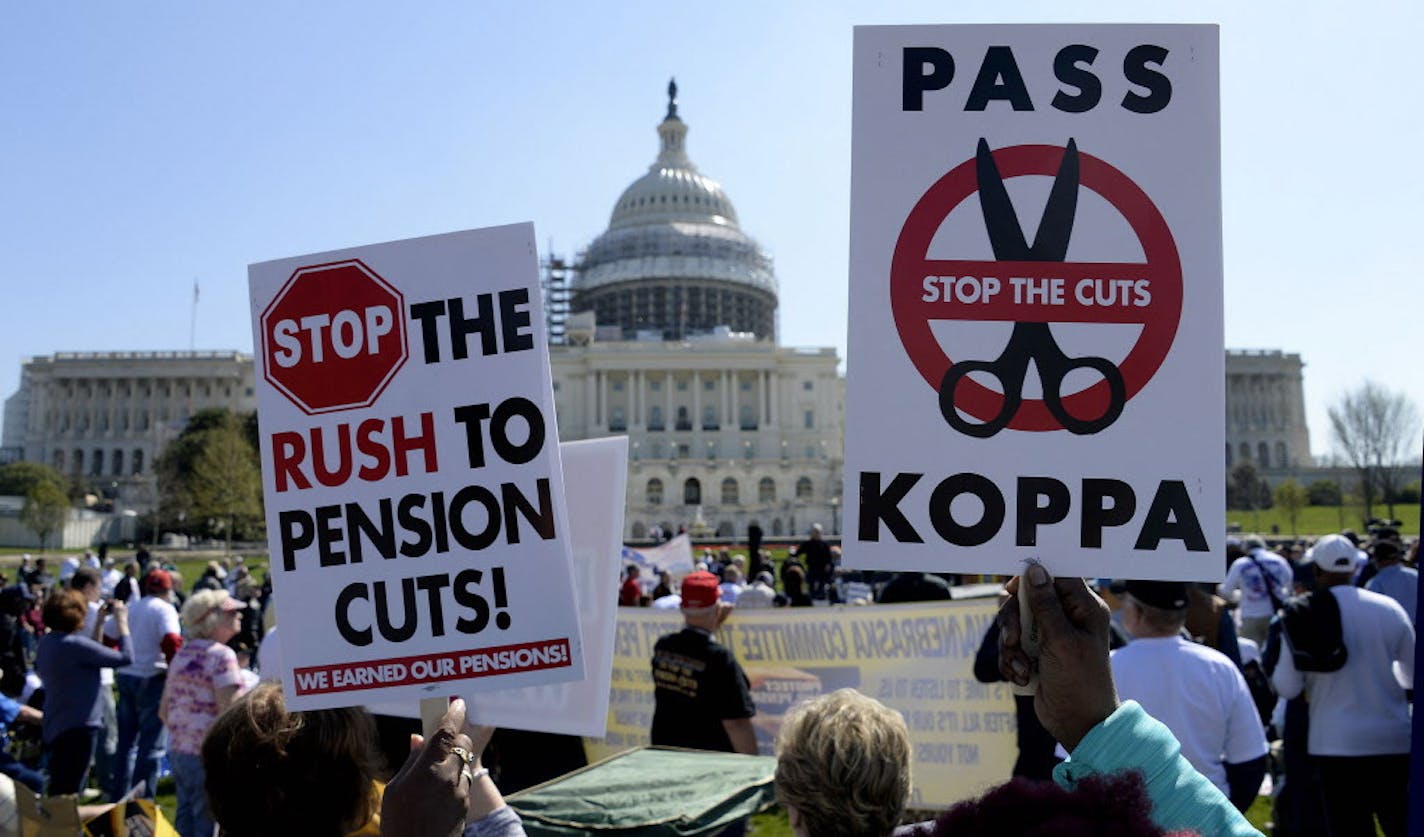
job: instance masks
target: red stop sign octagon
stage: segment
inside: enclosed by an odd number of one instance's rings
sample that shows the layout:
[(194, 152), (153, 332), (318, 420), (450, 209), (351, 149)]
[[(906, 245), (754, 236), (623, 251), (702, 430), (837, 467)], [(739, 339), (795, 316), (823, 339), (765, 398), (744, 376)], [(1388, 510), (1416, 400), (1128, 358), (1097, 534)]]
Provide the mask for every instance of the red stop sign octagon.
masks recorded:
[(366, 407), (372, 405), (408, 358), (402, 294), (358, 259), (297, 268), (261, 316), (264, 377), (308, 415)]

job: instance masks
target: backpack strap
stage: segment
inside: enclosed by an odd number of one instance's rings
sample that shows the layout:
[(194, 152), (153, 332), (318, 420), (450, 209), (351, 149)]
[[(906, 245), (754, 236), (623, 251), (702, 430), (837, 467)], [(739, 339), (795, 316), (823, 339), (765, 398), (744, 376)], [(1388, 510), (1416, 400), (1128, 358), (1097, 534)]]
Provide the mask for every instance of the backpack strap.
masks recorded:
[(1275, 591), (1275, 579), (1266, 569), (1259, 559), (1254, 556), (1248, 554), (1248, 557), (1261, 574), (1274, 610), (1280, 610), (1283, 605), (1283, 602)]

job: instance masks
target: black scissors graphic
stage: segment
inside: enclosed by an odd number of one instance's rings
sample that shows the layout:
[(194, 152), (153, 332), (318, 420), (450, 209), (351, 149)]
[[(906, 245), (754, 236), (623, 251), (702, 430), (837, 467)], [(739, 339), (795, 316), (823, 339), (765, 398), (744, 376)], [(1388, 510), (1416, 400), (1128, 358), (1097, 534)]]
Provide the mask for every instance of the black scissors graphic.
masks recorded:
[[(1047, 322), (1016, 322), (1006, 347), (996, 360), (955, 362), (945, 373), (939, 391), (940, 408), (947, 422), (958, 432), (979, 438), (990, 438), (1011, 423), (1023, 400), (1023, 387), (1030, 362), (1037, 366), (1045, 404), (1051, 415), (1067, 430), (1079, 436), (1103, 431), (1119, 417), (1126, 403), (1125, 384), (1118, 366), (1103, 357), (1068, 357), (1057, 344)], [(1032, 245), (1027, 243), (987, 141), (981, 138), (976, 149), (976, 170), (981, 208), (996, 260), (1062, 262), (1066, 255), (1076, 212), (1079, 183), (1078, 151), (1074, 139), (1069, 139)], [(1003, 400), (997, 415), (981, 423), (966, 421), (955, 407), (955, 391), (960, 382), (974, 372), (985, 372), (995, 377), (1002, 386)], [(1109, 388), (1109, 400), (1103, 415), (1083, 420), (1070, 414), (1063, 405), (1062, 381), (1076, 369), (1090, 369), (1101, 375)]]

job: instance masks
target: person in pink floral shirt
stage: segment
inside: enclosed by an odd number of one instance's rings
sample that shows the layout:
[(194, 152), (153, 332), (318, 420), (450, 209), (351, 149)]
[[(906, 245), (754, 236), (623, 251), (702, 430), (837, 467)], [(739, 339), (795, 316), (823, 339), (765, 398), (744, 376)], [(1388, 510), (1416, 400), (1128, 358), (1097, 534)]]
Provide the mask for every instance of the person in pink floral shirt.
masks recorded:
[(200, 755), (204, 737), (216, 719), (244, 690), (236, 654), (225, 644), (239, 631), (241, 612), (247, 605), (229, 596), (225, 590), (204, 590), (193, 594), (183, 606), (181, 616), (187, 638), (169, 665), (159, 713), (170, 734), (170, 758), (177, 791), (176, 829), (182, 835), (207, 835), (213, 833), (213, 823), (206, 801), (204, 787), (205, 776)]

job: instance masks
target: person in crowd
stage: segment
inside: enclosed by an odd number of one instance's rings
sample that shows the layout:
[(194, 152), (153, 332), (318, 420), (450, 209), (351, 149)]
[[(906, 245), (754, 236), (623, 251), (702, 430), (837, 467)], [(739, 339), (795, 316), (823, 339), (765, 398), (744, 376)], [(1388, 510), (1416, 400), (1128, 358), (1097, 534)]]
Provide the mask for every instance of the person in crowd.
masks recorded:
[(831, 581), (833, 562), (830, 546), (823, 539), (823, 530), (821, 524), (813, 524), (810, 528), (808, 538), (798, 546), (796, 553), (798, 559), (804, 563), (810, 588), (809, 593), (813, 599), (822, 599), (826, 597), (827, 588)]
[(1232, 563), (1219, 589), (1221, 595), (1231, 601), (1239, 592), (1239, 633), (1261, 645), (1265, 643), (1269, 621), (1289, 595), (1292, 576), (1291, 565), (1280, 556), (1267, 550), (1264, 540), (1257, 536), (1249, 536), (1243, 543), (1245, 554)]
[(673, 595), (674, 591), (670, 572), (666, 570), (661, 570), (658, 574), (658, 582), (653, 591), (652, 598), (655, 601), (666, 596)]
[(384, 788), (376, 780), (379, 760), (374, 748), (376, 733), (370, 714), (359, 708), (287, 712), (279, 685), (263, 683), (219, 716), (202, 748), (207, 792), (215, 819), (225, 837), (264, 837), (275, 832), (330, 837), (356, 833), (400, 837), (463, 834), (467, 837), (522, 837), (524, 832), (516, 814), (508, 808), (480, 760), (493, 729), (466, 726), (464, 700), (452, 701), (434, 734), (427, 740), (412, 735), (410, 757)]
[(933, 574), (918, 572), (898, 572), (881, 591), (878, 601), (882, 604), (946, 600), (951, 599), (950, 584), (943, 578)]
[(1406, 834), (1411, 719), (1407, 692), (1413, 685), (1415, 636), (1412, 621), (1397, 602), (1386, 596), (1353, 586), (1357, 549), (1340, 534), (1323, 537), (1307, 554), (1317, 569), (1318, 594), (1332, 595), (1338, 606), (1339, 629), (1346, 653), (1343, 666), (1331, 672), (1301, 671), (1296, 665), (1289, 624), (1283, 651), (1271, 677), (1280, 696), (1290, 699), (1307, 692), (1309, 716), (1308, 750), (1318, 774), (1330, 833), (1336, 837), (1373, 833), (1375, 816), (1387, 837)]
[[(114, 668), (105, 667), (100, 670), (99, 700), (100, 704), (100, 727), (95, 749), (94, 770), (99, 777), (108, 777), (112, 769), (112, 760), (117, 744), (117, 719), (114, 692)], [(98, 570), (86, 566), (80, 568), (70, 580), (70, 588), (84, 595), (87, 605), (87, 613), (82, 633), (98, 642), (104, 642), (103, 633), (108, 610), (101, 597), (102, 577)]]
[(29, 608), (32, 596), (26, 584), (20, 583), (0, 590), (0, 693), (12, 698), (18, 697), (24, 689), (28, 667), (28, 658), (25, 640), (25, 628), (20, 618)]
[(911, 781), (909, 732), (903, 715), (852, 689), (841, 689), (795, 706), (783, 718), (776, 746), (776, 798), (785, 809), (794, 835), (861, 835), (879, 837), (891, 834), (902, 818), (909, 798)]
[(25, 610), (20, 615), (20, 623), (23, 629), (23, 636), (28, 658), (32, 660), (37, 652), (38, 639), (46, 633), (46, 628), (43, 617), (43, 608), (42, 603), (47, 597), (49, 593), (49, 585), (31, 584)]
[(1121, 698), (1135, 700), (1150, 715), (1167, 726), (1181, 743), (1181, 754), (1244, 812), (1256, 798), (1266, 771), (1268, 746), (1255, 704), (1239, 667), (1222, 653), (1182, 637), (1189, 599), (1185, 582), (1126, 581), (1123, 622), (1133, 641), (1111, 653), (1112, 674)]
[(774, 588), (774, 579), (769, 571), (761, 571), (756, 577), (753, 583), (743, 588), (738, 597), (736, 606), (739, 610), (766, 609), (773, 607), (777, 594)]
[(168, 600), (172, 590), (171, 574), (155, 567), (145, 575), (141, 584), (143, 595), (128, 615), (133, 635), (133, 661), (116, 670), (118, 739), (108, 791), (112, 801), (127, 795), (135, 780), (144, 782), (143, 795), (151, 799), (156, 785), (158, 766), (166, 748), (166, 735), (159, 712), (169, 662), (182, 645), (177, 611)]
[(639, 605), (642, 594), (639, 578), (641, 573), (640, 568), (634, 564), (629, 564), (626, 569), (625, 576), (619, 591), (619, 606), (628, 607), (635, 607)]
[(744, 588), (741, 582), (743, 580), (740, 569), (734, 564), (729, 563), (724, 568), (722, 575), (723, 580), (720, 586), (723, 600), (734, 606), (738, 604), (740, 596)]
[(181, 616), (187, 639), (170, 661), (158, 713), (170, 736), (170, 759), (176, 784), (177, 808), (175, 826), (180, 834), (212, 834), (212, 821), (204, 796), (204, 777), (201, 750), (203, 738), (220, 713), (241, 693), (242, 679), (235, 653), (226, 643), (238, 634), (242, 615), (247, 606), (229, 595), (226, 590), (204, 589), (192, 595), (184, 605)]
[(61, 561), (59, 575), (59, 583), (63, 586), (67, 586), (70, 579), (81, 566), (81, 560), (79, 556), (71, 555), (66, 557)]
[(1417, 609), (1418, 570), (1402, 564), (1403, 555), (1399, 543), (1390, 539), (1380, 539), (1371, 544), (1370, 554), (1377, 572), (1365, 585), (1365, 589), (1387, 596), (1400, 604), (1413, 623)]
[(101, 598), (113, 598), (116, 586), (123, 577), (122, 572), (117, 569), (113, 558), (107, 556), (103, 561), (101, 572)]
[(256, 586), (249, 577), (238, 586), (232, 598), (246, 606), (240, 612), (240, 623), (237, 633), (227, 642), (236, 652), (240, 646), (250, 650), (258, 648), (262, 635), (260, 603)]
[(793, 566), (789, 570), (784, 567), (782, 576), (784, 593), (786, 600), (786, 604), (792, 607), (809, 607), (813, 605), (812, 597), (806, 592), (806, 580), (805, 571), (799, 566)]
[[(1015, 694), (1017, 755), (1011, 775), (1038, 781), (1050, 781), (1053, 769), (1060, 761), (1055, 752), (1057, 743), (1039, 721), (1034, 709), (1033, 695)], [(973, 671), (976, 680), (985, 684), (1005, 681), (999, 666), (1000, 627), (996, 619), (988, 627), (975, 657)]]
[(721, 591), (716, 576), (698, 572), (684, 577), (681, 588), (681, 611), (686, 625), (682, 631), (658, 639), (651, 662), (654, 685), (655, 706), (650, 738), (653, 744), (715, 751), (754, 754), (758, 751), (751, 719), (756, 714), (748, 679), (734, 656), (712, 636), (733, 608), (721, 599)]
[(42, 557), (35, 560), (33, 567), (29, 573), (23, 575), (23, 582), (33, 588), (36, 586), (47, 588), (53, 584), (53, 578), (48, 571), (46, 559)]
[(1188, 584), (1188, 607), (1184, 626), (1188, 634), (1202, 644), (1227, 656), (1239, 668), (1243, 666), (1240, 638), (1237, 633), (1234, 615), (1227, 601), (1215, 593), (1215, 585), (1209, 582)]
[[(6, 736), (18, 723), (28, 727), (43, 726), (43, 713), (39, 710), (7, 696), (0, 695), (0, 736)], [(5, 776), (16, 782), (24, 784), (37, 794), (43, 794), (45, 779), (44, 774), (30, 765), (25, 763), (8, 749), (0, 749), (0, 776)]]
[(123, 575), (115, 584), (112, 596), (130, 606), (140, 597), (138, 572), (140, 564), (136, 561), (130, 561), (125, 563)]
[(55, 592), (45, 603), (45, 620), (52, 631), (41, 639), (35, 668), (45, 684), (46, 694), (42, 734), (48, 761), (49, 782), (46, 793), (53, 795), (77, 793), (85, 787), (102, 724), (101, 703), (101, 669), (131, 664), (134, 656), (127, 611), (122, 603), (114, 602), (105, 607), (118, 633), (120, 646), (118, 651), (107, 647), (82, 631), (88, 612), (88, 602), (80, 591), (69, 589)]
[(747, 568), (747, 576), (754, 578), (760, 573), (763, 568), (762, 554), (761, 553), (764, 531), (755, 521), (748, 525), (748, 535), (747, 539), (748, 553), (750, 563)]

